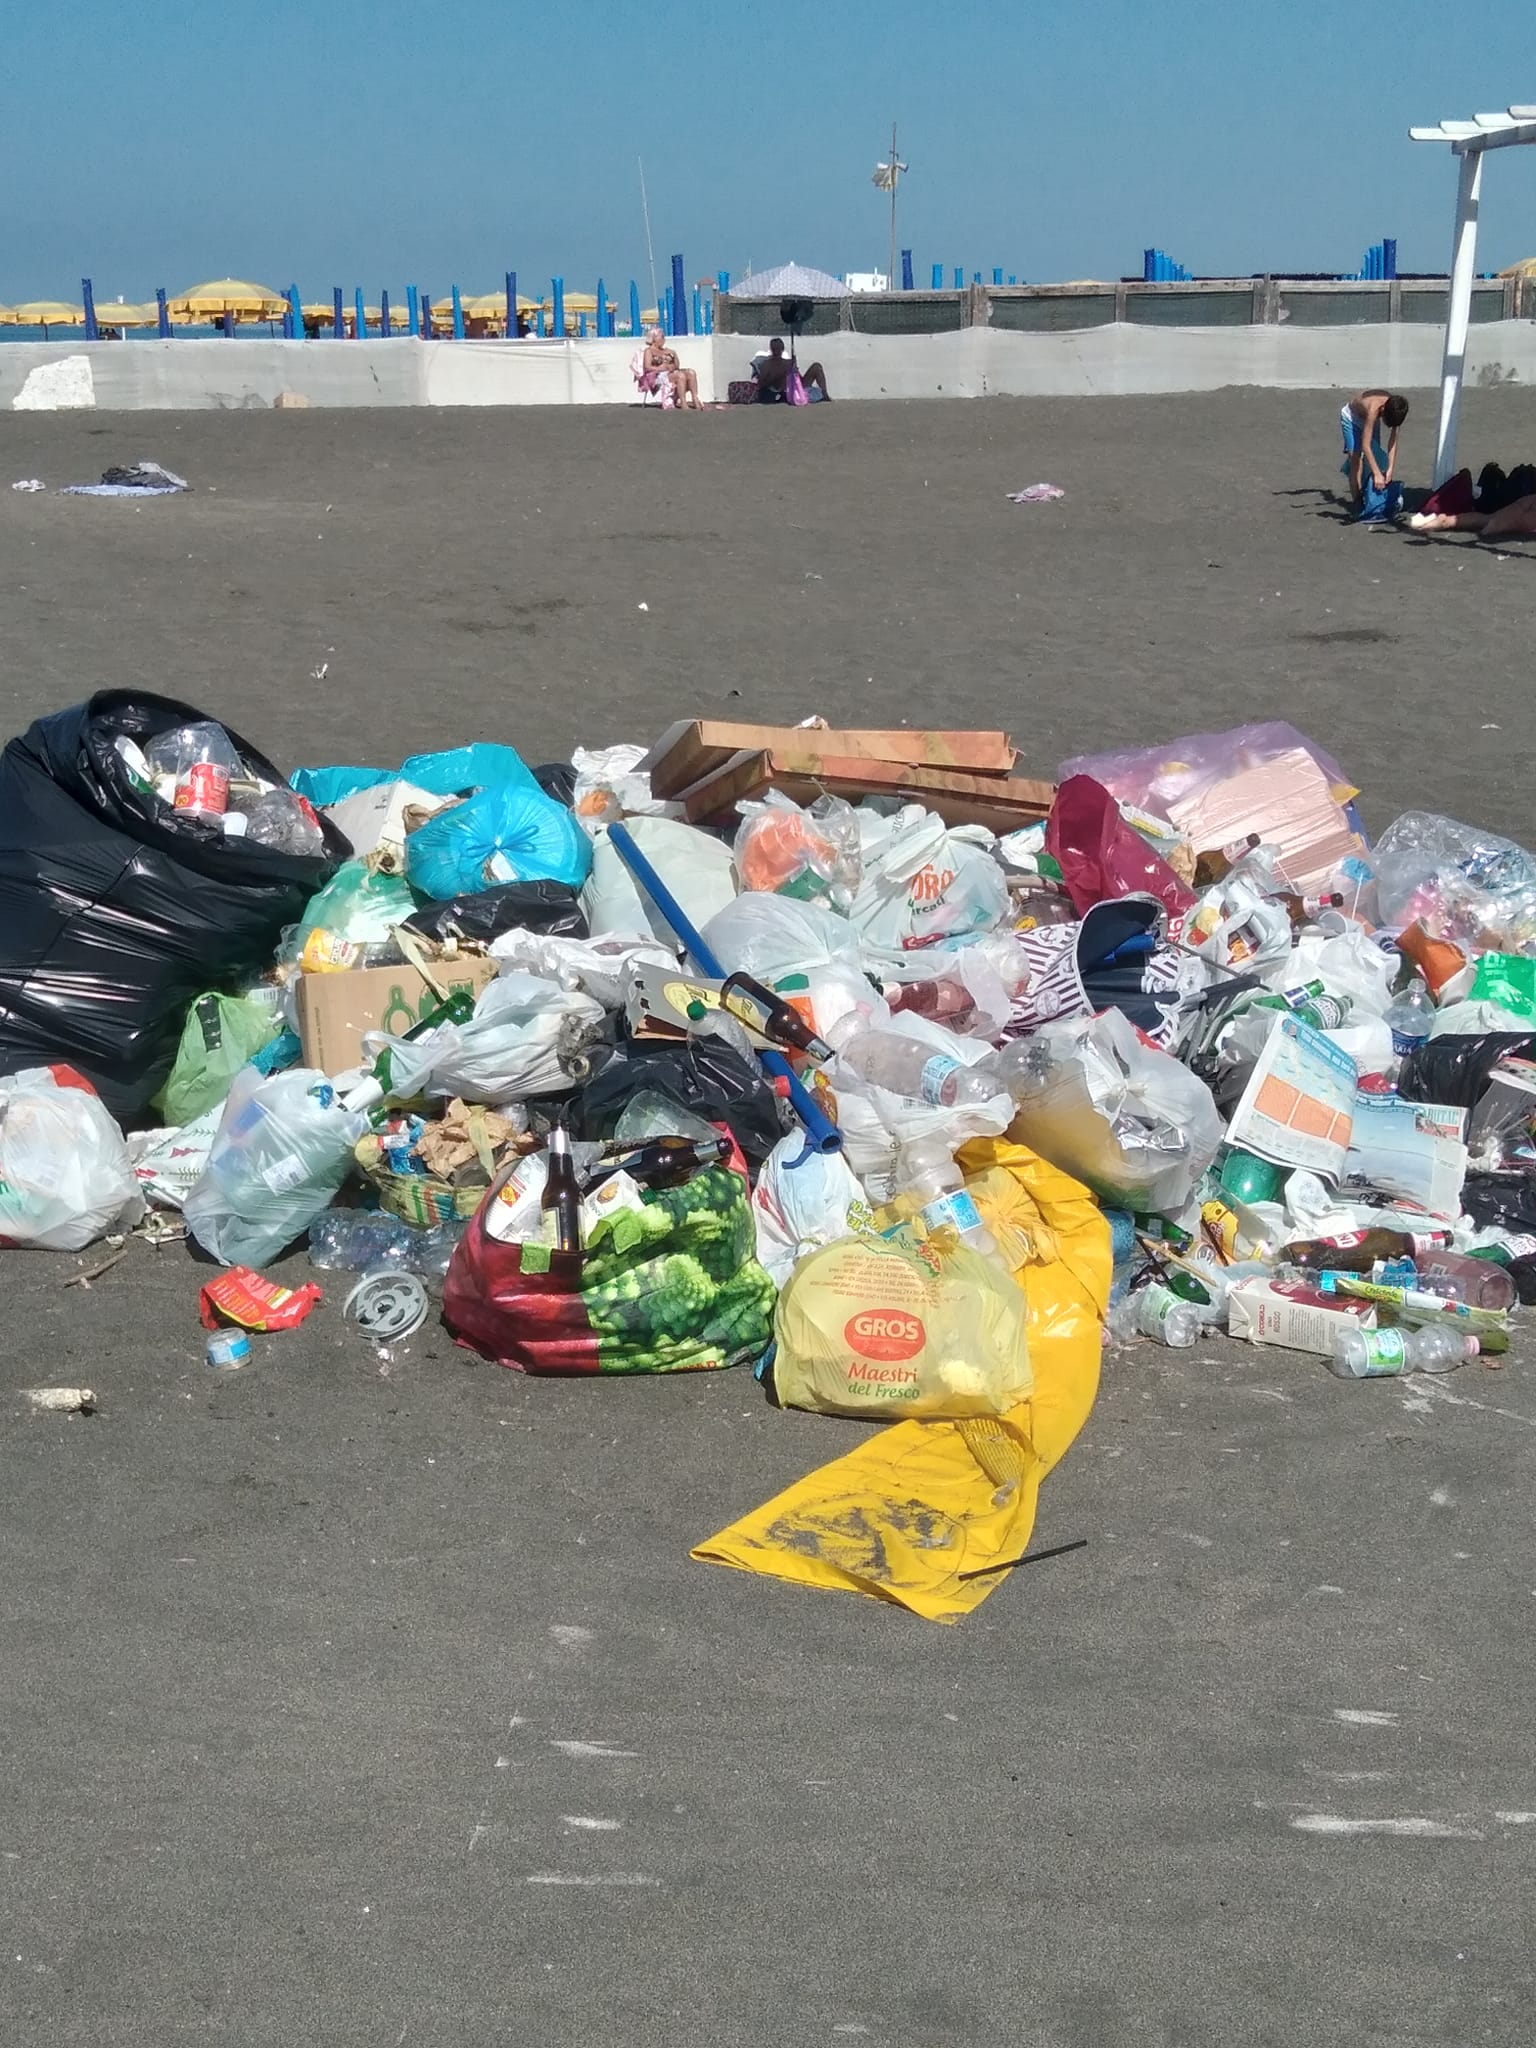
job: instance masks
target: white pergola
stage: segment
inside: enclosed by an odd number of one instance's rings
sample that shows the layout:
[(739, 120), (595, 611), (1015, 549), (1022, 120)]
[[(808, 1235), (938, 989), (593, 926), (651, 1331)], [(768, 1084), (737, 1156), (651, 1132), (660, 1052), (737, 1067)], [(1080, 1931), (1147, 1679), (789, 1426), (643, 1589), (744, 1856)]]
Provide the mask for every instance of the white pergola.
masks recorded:
[(1433, 481), (1438, 488), (1454, 472), (1459, 405), (1470, 319), (1483, 159), (1489, 149), (1536, 142), (1536, 105), (1511, 106), (1505, 113), (1478, 114), (1469, 120), (1448, 120), (1432, 127), (1413, 127), (1409, 132), (1413, 141), (1446, 143), (1460, 160), (1456, 223), (1449, 286), (1446, 332), (1442, 365), (1440, 406)]

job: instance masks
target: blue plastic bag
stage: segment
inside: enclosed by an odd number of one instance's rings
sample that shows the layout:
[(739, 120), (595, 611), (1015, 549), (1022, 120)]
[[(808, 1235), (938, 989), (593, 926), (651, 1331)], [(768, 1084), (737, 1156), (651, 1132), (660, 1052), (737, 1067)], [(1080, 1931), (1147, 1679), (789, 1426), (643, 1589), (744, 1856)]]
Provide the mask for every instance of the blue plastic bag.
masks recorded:
[(476, 795), (431, 819), (406, 838), (406, 874), (413, 887), (434, 901), (512, 881), (552, 880), (579, 888), (591, 866), (591, 841), (568, 809), (546, 796), (530, 778), (527, 784), (505, 782), (482, 788)]
[(409, 834), (406, 847), (407, 876), (412, 886), (434, 901), (514, 881), (551, 880), (579, 888), (591, 868), (591, 842), (569, 809), (546, 795), (516, 750), (496, 743), (481, 743), (408, 758), (396, 771), (351, 767), (300, 769), (291, 777), (291, 787), (320, 807), (398, 777), (436, 796), (476, 793)]

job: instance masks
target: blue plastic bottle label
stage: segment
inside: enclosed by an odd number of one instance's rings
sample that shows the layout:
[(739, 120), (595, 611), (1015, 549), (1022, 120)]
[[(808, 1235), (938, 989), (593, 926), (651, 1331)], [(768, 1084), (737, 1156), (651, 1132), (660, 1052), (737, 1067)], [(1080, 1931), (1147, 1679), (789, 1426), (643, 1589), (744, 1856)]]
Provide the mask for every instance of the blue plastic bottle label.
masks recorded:
[(957, 1190), (940, 1197), (924, 1206), (920, 1213), (925, 1227), (930, 1233), (941, 1227), (951, 1227), (961, 1235), (981, 1227), (981, 1218), (973, 1197), (966, 1190)]
[(921, 1099), (930, 1105), (940, 1106), (942, 1091), (950, 1076), (960, 1069), (961, 1063), (948, 1055), (940, 1053), (933, 1056), (925, 1063), (921, 1073), (919, 1084)]

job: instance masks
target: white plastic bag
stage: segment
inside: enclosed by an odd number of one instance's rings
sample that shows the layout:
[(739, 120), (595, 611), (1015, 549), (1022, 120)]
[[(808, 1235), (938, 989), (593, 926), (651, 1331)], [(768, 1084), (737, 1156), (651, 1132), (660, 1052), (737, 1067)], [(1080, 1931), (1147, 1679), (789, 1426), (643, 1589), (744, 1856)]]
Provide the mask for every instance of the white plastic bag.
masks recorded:
[(183, 1211), (192, 1237), (222, 1263), (260, 1266), (276, 1256), (329, 1205), (352, 1167), (353, 1148), (367, 1129), (367, 1117), (344, 1109), (330, 1080), (318, 1071), (297, 1067), (265, 1078), (249, 1065), (236, 1074), (205, 1170), (184, 1200)]
[(1007, 1072), (1017, 1110), (1010, 1134), (1050, 1163), (1085, 1183), (1106, 1206), (1169, 1215), (1177, 1214), (1216, 1155), (1225, 1132), (1209, 1087), (1176, 1059), (1145, 1044), (1123, 1013), (1112, 1008), (1095, 1017), (1058, 1020), (1017, 1042), (999, 1060), (999, 1070)]
[(205, 1171), (225, 1108), (222, 1099), (193, 1121), (181, 1126), (136, 1132), (128, 1138), (128, 1149), (137, 1182), (148, 1203), (180, 1211), (189, 1192)]
[(628, 967), (636, 965), (675, 969), (678, 962), (677, 949), (648, 938), (613, 936), (585, 940), (563, 935), (543, 934), (520, 928), (504, 933), (491, 941), (488, 950), (504, 975), (516, 969), (542, 978), (568, 991), (578, 991), (594, 999), (606, 1010), (616, 1009), (623, 999)]
[(1292, 989), (1320, 979), (1329, 995), (1347, 997), (1351, 1003), (1350, 1022), (1360, 1023), (1383, 1016), (1392, 1001), (1391, 983), (1402, 962), (1396, 951), (1386, 952), (1361, 927), (1352, 924), (1346, 931), (1330, 936), (1306, 932), (1284, 959), (1262, 977), (1271, 988)]
[(890, 817), (861, 806), (858, 812), (863, 873), (848, 915), (867, 947), (881, 954), (898, 955), (962, 934), (995, 929), (1007, 915), (1009, 900), (1004, 873), (991, 851), (996, 837), (980, 826), (947, 827), (937, 815), (911, 803)]
[(578, 821), (590, 833), (595, 833), (599, 826), (638, 814), (663, 812), (663, 802), (653, 796), (649, 774), (635, 772), (648, 750), (643, 745), (621, 743), (598, 749), (575, 748), (570, 761), (575, 773), (572, 809)]
[(799, 1257), (852, 1234), (871, 1219), (869, 1199), (842, 1153), (822, 1154), (806, 1147), (803, 1133), (796, 1131), (783, 1138), (763, 1163), (751, 1197), (758, 1259), (778, 1287), (784, 1287)]
[(113, 1230), (134, 1228), (145, 1211), (121, 1129), (93, 1090), (60, 1083), (51, 1068), (36, 1068), (0, 1078), (0, 1246), (78, 1252)]
[(396, 1074), (409, 1070), (425, 1093), (493, 1105), (568, 1089), (581, 1071), (585, 1050), (605, 1020), (603, 1005), (580, 991), (565, 989), (543, 978), (512, 969), (488, 984), (476, 1000), (474, 1015), (465, 1025), (445, 1022), (408, 1043), (374, 1031), (364, 1034), (364, 1054), (373, 1061), (385, 1050), (400, 1054)]
[[(640, 817), (629, 820), (627, 830), (695, 928), (699, 928), (737, 895), (731, 848), (698, 828), (668, 818)], [(630, 874), (603, 826), (594, 835), (591, 873), (582, 889), (581, 902), (592, 936), (617, 933), (639, 936), (649, 934), (663, 943), (672, 943), (673, 935)]]
[(760, 892), (745, 892), (710, 919), (700, 935), (727, 973), (738, 971), (754, 976), (806, 1012), (817, 1034), (835, 1044), (858, 1029), (882, 1025), (889, 1013), (883, 999), (864, 971), (859, 936), (846, 918), (821, 905)]

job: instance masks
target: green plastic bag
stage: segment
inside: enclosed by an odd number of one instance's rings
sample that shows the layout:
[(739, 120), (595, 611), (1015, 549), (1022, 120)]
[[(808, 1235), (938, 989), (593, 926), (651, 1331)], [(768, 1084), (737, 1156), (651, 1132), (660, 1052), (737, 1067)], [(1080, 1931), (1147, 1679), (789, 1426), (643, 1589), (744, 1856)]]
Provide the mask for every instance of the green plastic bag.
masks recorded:
[(284, 958), (298, 961), (307, 970), (342, 968), (354, 964), (347, 950), (389, 940), (393, 928), (413, 914), (419, 899), (404, 877), (374, 871), (363, 858), (355, 858), (343, 864), (328, 883), (312, 897), (290, 944), (285, 936)]
[(1467, 1000), (1473, 1002), (1492, 1002), (1522, 1019), (1536, 1022), (1536, 959), (1501, 953), (1484, 953), (1479, 957), (1474, 980)]
[(195, 999), (188, 1012), (172, 1071), (154, 1103), (171, 1127), (180, 1128), (192, 1122), (226, 1097), (236, 1074), (283, 1029), (282, 1022), (271, 1006), (249, 998), (208, 992)]

